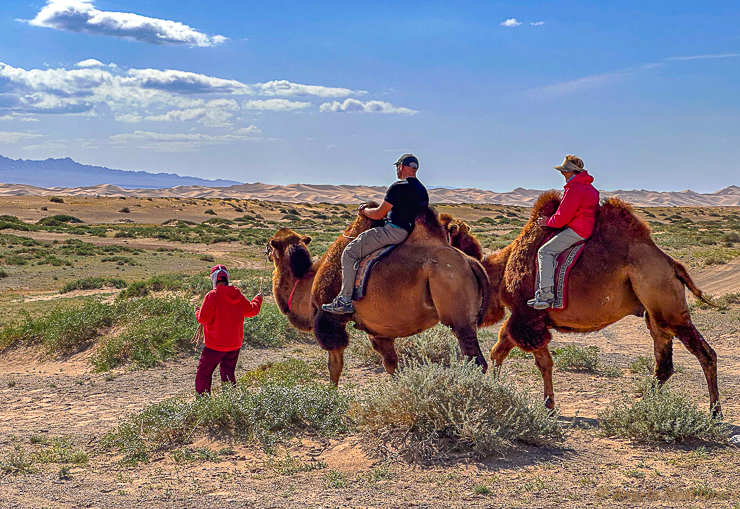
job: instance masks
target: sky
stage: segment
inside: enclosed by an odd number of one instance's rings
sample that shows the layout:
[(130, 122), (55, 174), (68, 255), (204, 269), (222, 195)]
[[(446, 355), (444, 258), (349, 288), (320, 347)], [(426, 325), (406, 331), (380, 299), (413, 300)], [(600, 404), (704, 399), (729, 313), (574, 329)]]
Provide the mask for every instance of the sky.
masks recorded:
[(402, 153), (413, 152), (420, 160), (419, 177), (426, 185), (508, 191), (518, 187), (544, 189), (560, 187), (563, 178), (552, 169), (569, 153), (581, 156), (600, 190), (635, 189), (712, 192), (740, 182), (740, 2), (651, 1), (533, 2), (403, 1), (329, 2), (157, 0), (4, 0), (0, 9), (0, 155), (22, 159), (71, 158), (84, 164), (250, 182), (389, 185), (395, 178), (393, 164)]

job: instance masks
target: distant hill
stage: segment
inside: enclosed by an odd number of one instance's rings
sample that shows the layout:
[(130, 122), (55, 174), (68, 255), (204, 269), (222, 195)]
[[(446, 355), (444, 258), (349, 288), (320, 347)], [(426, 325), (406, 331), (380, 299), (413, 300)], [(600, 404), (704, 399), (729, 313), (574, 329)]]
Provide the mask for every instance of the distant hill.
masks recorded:
[[(143, 197), (220, 198), (252, 199), (287, 202), (358, 204), (370, 200), (381, 201), (385, 193), (386, 187), (350, 185), (322, 185), (294, 184), (285, 186), (253, 183), (219, 187), (213, 187), (204, 185), (184, 186), (154, 189), (125, 189), (120, 186), (105, 184), (72, 188), (68, 187), (43, 188), (38, 186), (11, 184), (0, 184), (0, 196), (25, 196), (29, 195), (44, 196), (58, 195), (77, 196), (132, 196)], [(740, 186), (731, 186), (714, 193), (702, 194), (689, 190), (678, 192), (661, 192), (642, 190), (618, 191), (600, 191), (603, 198), (616, 196), (637, 206), (701, 206), (705, 207), (720, 206), (740, 206)], [(519, 188), (502, 193), (471, 188), (461, 189), (436, 188), (428, 190), (432, 203), (464, 203), (495, 204), (530, 207), (543, 191)]]
[(85, 165), (75, 162), (71, 158), (39, 160), (15, 160), (0, 156), (0, 182), (27, 185), (46, 188), (53, 187), (86, 187), (107, 184), (126, 189), (151, 189), (181, 186), (202, 186), (206, 187), (235, 185), (241, 182), (225, 180), (210, 180), (167, 173), (150, 173), (142, 171), (128, 171), (111, 169), (103, 167)]

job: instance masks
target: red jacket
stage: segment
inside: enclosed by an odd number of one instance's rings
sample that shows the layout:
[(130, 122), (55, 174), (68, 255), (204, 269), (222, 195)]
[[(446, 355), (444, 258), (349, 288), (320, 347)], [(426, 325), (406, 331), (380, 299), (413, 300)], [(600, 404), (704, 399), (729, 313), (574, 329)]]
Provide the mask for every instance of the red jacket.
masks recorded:
[(595, 227), (596, 215), (599, 208), (599, 191), (591, 185), (594, 179), (586, 170), (575, 175), (565, 186), (560, 205), (555, 214), (548, 219), (547, 226), (555, 228), (561, 228), (568, 227), (582, 237), (587, 238), (591, 236)]
[(243, 343), (243, 332), (244, 318), (256, 316), (261, 309), (262, 295), (257, 295), (249, 303), (237, 287), (225, 285), (219, 285), (205, 296), (202, 306), (196, 313), (196, 317), (199, 323), (204, 325), (205, 346), (213, 350), (224, 352), (240, 349)]

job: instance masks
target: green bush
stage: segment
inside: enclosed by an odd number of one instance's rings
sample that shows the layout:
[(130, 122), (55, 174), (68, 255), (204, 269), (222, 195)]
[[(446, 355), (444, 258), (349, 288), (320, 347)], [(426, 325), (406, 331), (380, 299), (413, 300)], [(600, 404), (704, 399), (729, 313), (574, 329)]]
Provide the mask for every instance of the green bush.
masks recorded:
[(117, 278), (88, 277), (86, 278), (78, 279), (65, 284), (59, 293), (67, 293), (76, 290), (81, 290), (100, 289), (106, 287), (110, 287), (118, 289), (126, 288), (127, 284), (123, 279)]
[(43, 218), (39, 220), (35, 223), (39, 225), (52, 226), (58, 226), (70, 223), (83, 223), (83, 221), (73, 216), (64, 214), (60, 214)]
[(61, 197), (57, 197), (53, 196), (49, 198), (49, 201), (53, 203), (64, 203), (64, 201)]
[(129, 360), (137, 367), (148, 368), (175, 355), (177, 351), (182, 351), (190, 348), (189, 342), (198, 326), (190, 302), (186, 299), (178, 297), (167, 297), (163, 298), (148, 297), (139, 299), (118, 301), (114, 306), (119, 314), (119, 320), (125, 327), (116, 335), (103, 337), (91, 362), (98, 371), (106, 371)]
[(0, 269), (0, 279), (3, 279), (9, 277), (9, 275), (4, 269)]
[(668, 385), (659, 386), (655, 380), (646, 379), (641, 399), (636, 400), (630, 395), (614, 402), (604, 411), (598, 414), (602, 434), (646, 442), (674, 442), (692, 438), (722, 442), (727, 442), (729, 429), (727, 425), (720, 420), (712, 417), (709, 413), (700, 411), (685, 393), (672, 390)]
[[(461, 358), (461, 354), (458, 341), (448, 328), (442, 325), (439, 325), (408, 338), (400, 338), (395, 341), (395, 346), (399, 359), (399, 366), (410, 365), (426, 360), (447, 366), (454, 360)], [(382, 358), (374, 351), (368, 338), (365, 334), (357, 334), (351, 339), (348, 354), (365, 364), (378, 365), (382, 364)]]
[(204, 214), (215, 215), (217, 215), (216, 212), (211, 209), (208, 209), (204, 211)]
[(638, 356), (634, 361), (630, 362), (628, 366), (628, 370), (632, 373), (646, 375), (652, 374), (655, 366), (655, 359), (651, 356)]
[(592, 346), (582, 348), (575, 345), (568, 345), (561, 348), (557, 348), (553, 351), (555, 367), (562, 370), (580, 371), (585, 370), (589, 371), (595, 369), (598, 364), (598, 347)]
[(310, 341), (311, 337), (307, 334), (302, 333), (296, 330), (289, 322), (287, 318), (279, 310), (276, 305), (267, 302), (263, 302), (260, 313), (255, 317), (245, 319), (244, 328), (244, 342), (253, 346), (280, 347), (291, 341)]
[(198, 397), (193, 402), (181, 397), (166, 400), (149, 406), (140, 413), (132, 416), (104, 438), (101, 445), (105, 448), (115, 448), (125, 456), (125, 461), (132, 463), (147, 460), (151, 452), (169, 447), (182, 446), (192, 439), (196, 432), (203, 433), (228, 430), (238, 439), (248, 441), (256, 440), (269, 450), (276, 444), (306, 430), (324, 436), (331, 436), (349, 430), (346, 415), (350, 401), (349, 397), (341, 394), (335, 387), (315, 382), (298, 382), (268, 379), (257, 385), (239, 382), (234, 388), (227, 384), (220, 393)]
[(471, 450), (481, 457), (516, 442), (541, 443), (561, 440), (565, 434), (555, 418), (541, 403), (517, 391), (503, 375), (485, 376), (474, 363), (457, 361), (447, 367), (427, 362), (418, 363), (396, 372), (394, 377), (385, 378), (379, 383), (363, 391), (356, 413), (356, 420), (360, 428), (371, 437), (392, 447), (410, 459), (430, 459), (441, 456), (451, 450)]

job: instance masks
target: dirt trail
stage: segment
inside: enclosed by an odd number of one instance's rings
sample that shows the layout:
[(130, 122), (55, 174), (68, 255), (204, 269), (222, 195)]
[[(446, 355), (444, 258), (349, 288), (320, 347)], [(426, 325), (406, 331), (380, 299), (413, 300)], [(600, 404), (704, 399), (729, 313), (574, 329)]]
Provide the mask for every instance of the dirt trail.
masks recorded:
[(732, 293), (740, 292), (740, 258), (737, 258), (727, 263), (706, 268), (692, 276), (697, 286), (705, 292), (717, 296)]

